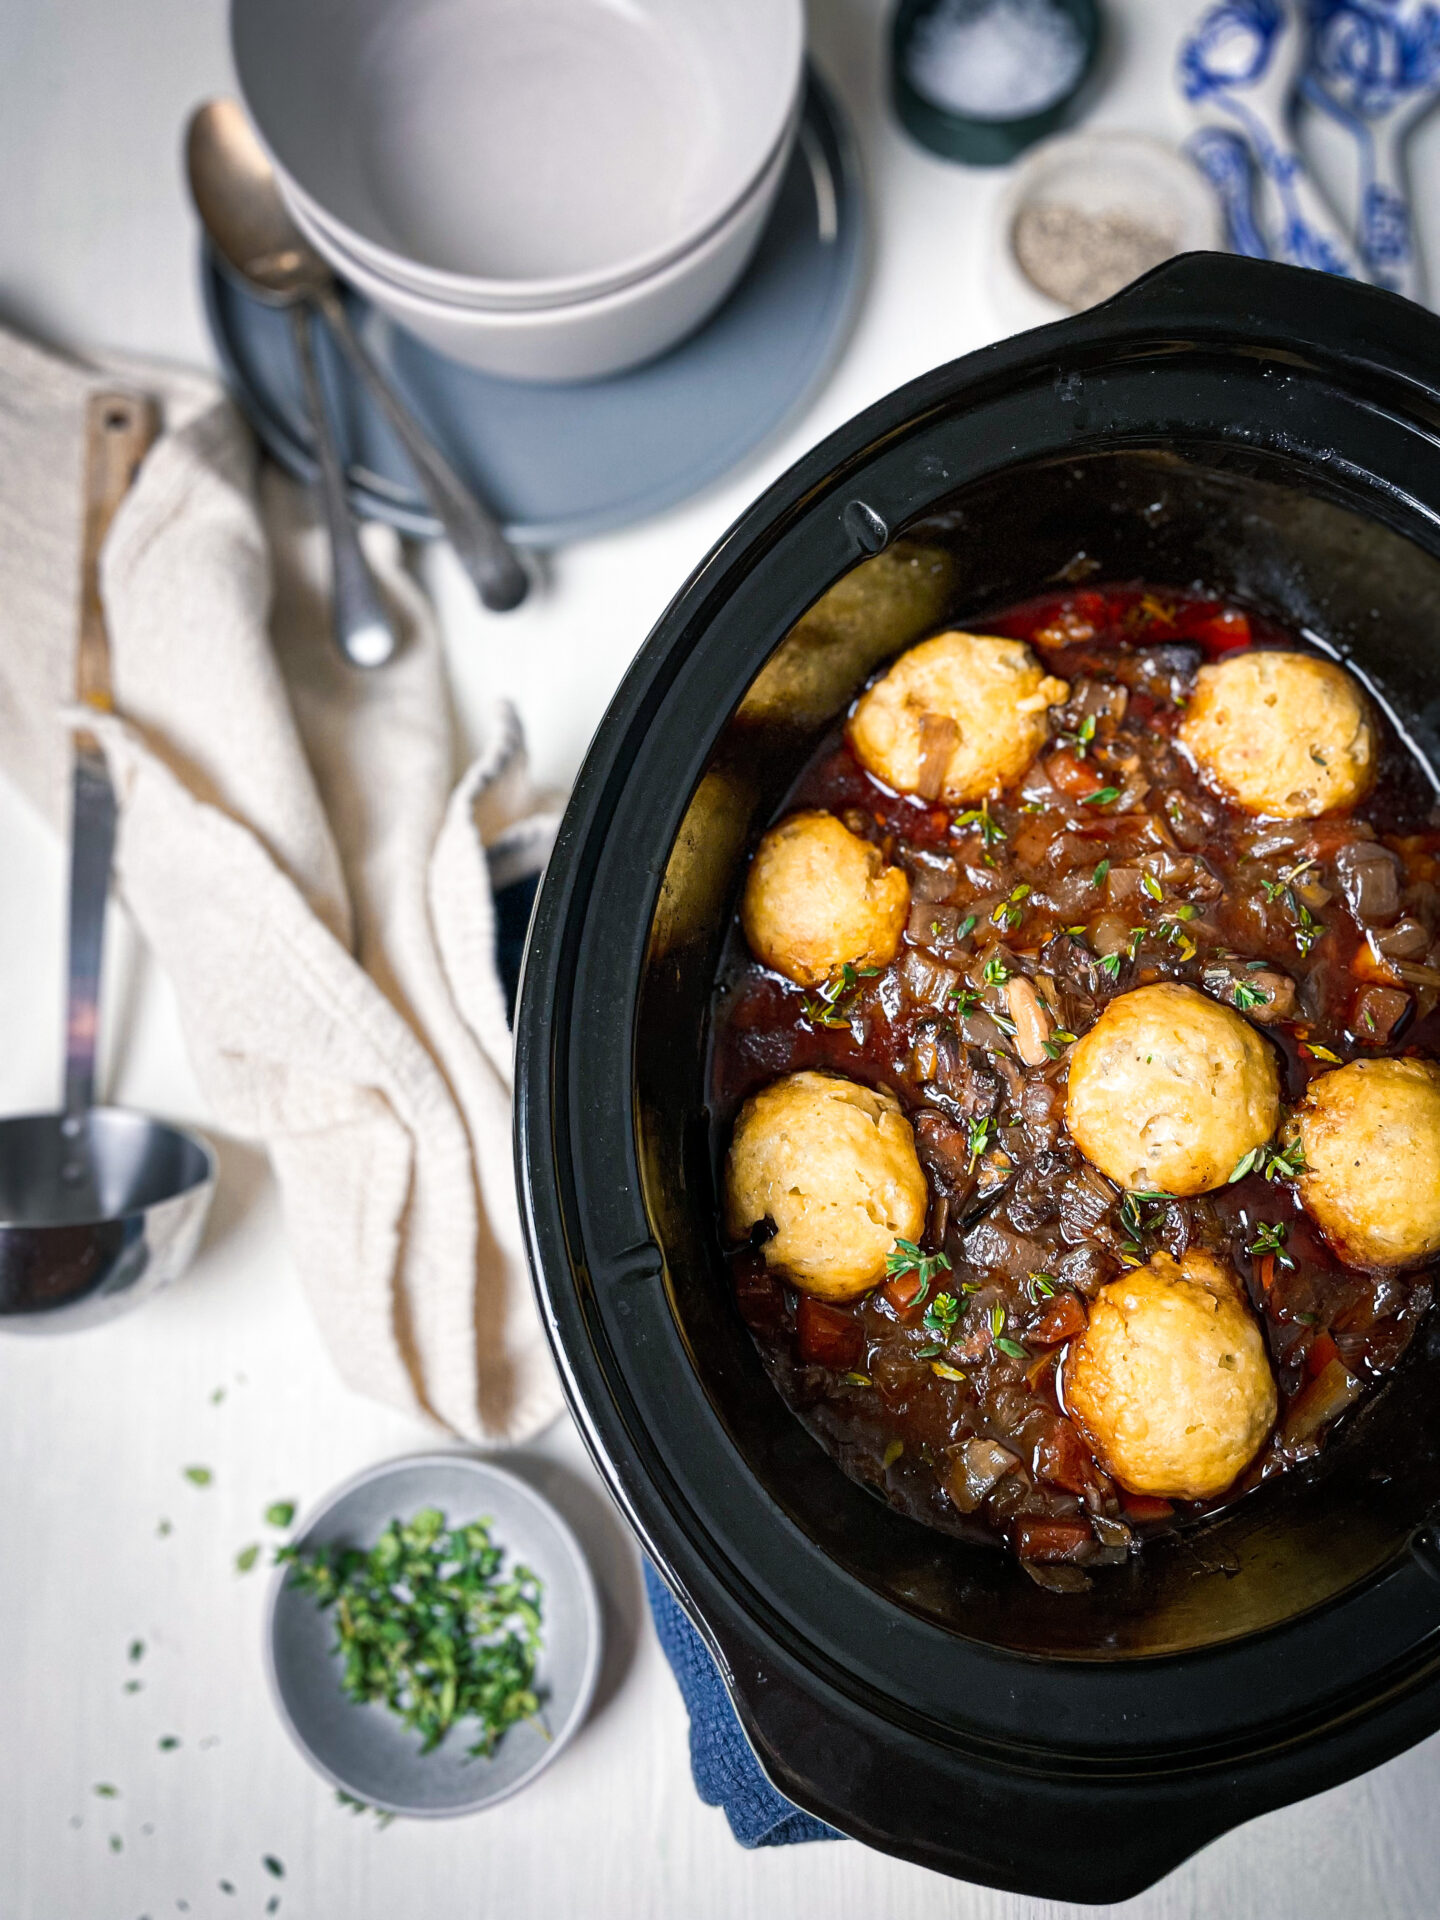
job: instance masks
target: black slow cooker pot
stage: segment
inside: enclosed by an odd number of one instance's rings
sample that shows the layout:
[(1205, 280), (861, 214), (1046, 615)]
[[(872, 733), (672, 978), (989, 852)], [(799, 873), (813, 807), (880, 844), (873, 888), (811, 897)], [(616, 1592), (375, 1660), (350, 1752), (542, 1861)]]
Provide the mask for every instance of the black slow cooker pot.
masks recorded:
[(780, 1402), (739, 1317), (721, 1258), (706, 1077), (706, 1004), (750, 848), (807, 754), (878, 663), (942, 621), (971, 624), (1073, 572), (1210, 587), (1321, 638), (1359, 671), (1432, 765), (1440, 766), (1440, 321), (1399, 298), (1314, 273), (1201, 254), (1174, 261), (1100, 309), (961, 359), (904, 387), (819, 445), (769, 490), (708, 555), (651, 635), (601, 726), (578, 781), (536, 909), (518, 1018), (517, 1137), (529, 1249), (544, 1315), (575, 1417), (620, 1506), (713, 1649), (755, 1752), (784, 1794), (852, 1836), (947, 1873), (1036, 1895), (1109, 1902), (1135, 1894), (1226, 1828), (1369, 1768), (1440, 1727), (1440, 1583), (1440, 1556), (1426, 1518), (1440, 1501), (1440, 1324), (1427, 1325), (1397, 1372), (1315, 1464), (1268, 1484), (1213, 1523), (1155, 1544), (1078, 1595), (1043, 1591), (1008, 1557), (906, 1520), (845, 1476)]

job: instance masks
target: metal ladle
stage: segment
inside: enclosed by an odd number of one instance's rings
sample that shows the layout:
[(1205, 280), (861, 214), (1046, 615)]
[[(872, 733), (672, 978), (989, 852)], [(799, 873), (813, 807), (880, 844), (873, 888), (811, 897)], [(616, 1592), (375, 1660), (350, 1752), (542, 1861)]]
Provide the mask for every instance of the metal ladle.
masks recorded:
[[(70, 1330), (115, 1316), (179, 1275), (194, 1255), (213, 1194), (216, 1164), (210, 1147), (195, 1134), (133, 1112), (93, 1105), (100, 971), (115, 822), (115, 797), (102, 749), (92, 733), (82, 728), (75, 737), (64, 1111), (0, 1120), (0, 1327), (7, 1331)], [(93, 396), (87, 414), (86, 508), (82, 555), (82, 604), (77, 676), (78, 701), (98, 712), (110, 707), (108, 646), (99, 594), (98, 564), (105, 533), (155, 432), (150, 405), (126, 393)]]
[[(309, 323), (312, 310), (323, 317), (356, 375), (381, 410), (415, 470), (418, 481), (483, 603), (494, 612), (516, 608), (528, 593), (529, 575), (492, 514), (473, 496), (396, 395), (353, 326), (331, 269), (295, 226), (282, 199), (273, 168), (240, 104), (232, 99), (216, 99), (197, 108), (188, 126), (186, 154), (190, 190), (203, 224), (227, 271), (258, 299), (287, 309), (315, 434), (324, 503), (335, 555), (337, 621), (343, 648), (357, 658), (345, 635), (367, 618), (361, 602), (375, 594), (350, 518), (343, 468), (332, 439), (314, 360)], [(357, 609), (352, 615), (341, 608), (347, 597)]]

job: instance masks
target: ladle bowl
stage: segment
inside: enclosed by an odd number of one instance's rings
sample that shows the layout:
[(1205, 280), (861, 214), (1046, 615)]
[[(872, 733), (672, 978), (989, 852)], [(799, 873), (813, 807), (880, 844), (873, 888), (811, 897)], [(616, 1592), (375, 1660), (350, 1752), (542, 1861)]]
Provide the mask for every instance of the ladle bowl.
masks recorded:
[(212, 1149), (197, 1136), (140, 1114), (117, 1108), (91, 1108), (74, 1125), (65, 1113), (34, 1113), (0, 1120), (0, 1322), (8, 1333), (71, 1331), (107, 1320), (146, 1299), (177, 1277), (193, 1259), (213, 1195), (216, 1167)]

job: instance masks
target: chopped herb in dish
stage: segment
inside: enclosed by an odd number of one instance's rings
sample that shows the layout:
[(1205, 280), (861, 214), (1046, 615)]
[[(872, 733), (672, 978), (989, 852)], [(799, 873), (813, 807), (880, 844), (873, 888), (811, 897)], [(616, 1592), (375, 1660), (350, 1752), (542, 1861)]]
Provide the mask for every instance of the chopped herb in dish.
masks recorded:
[(450, 1525), (441, 1511), (427, 1507), (405, 1521), (394, 1519), (371, 1549), (326, 1545), (309, 1550), (290, 1544), (277, 1550), (276, 1561), (291, 1567), (289, 1584), (334, 1612), (335, 1650), (343, 1658), (343, 1691), (355, 1703), (381, 1702), (422, 1739), (422, 1752), (432, 1751), (460, 1721), (477, 1729), (468, 1754), (490, 1756), (507, 1730), (519, 1721), (539, 1719), (540, 1701), (534, 1682), (541, 1645), (541, 1582), (523, 1565), (505, 1569), (506, 1552), (492, 1540), (487, 1521)]

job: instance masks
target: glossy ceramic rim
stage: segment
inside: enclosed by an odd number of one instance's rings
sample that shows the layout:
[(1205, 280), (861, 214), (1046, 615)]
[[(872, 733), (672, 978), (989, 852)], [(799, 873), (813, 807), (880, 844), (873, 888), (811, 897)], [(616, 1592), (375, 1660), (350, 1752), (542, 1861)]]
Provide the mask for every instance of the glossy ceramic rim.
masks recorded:
[(367, 237), (322, 207), (279, 153), (282, 140), (268, 131), (254, 101), (254, 88), (240, 44), (239, 18), (246, 0), (230, 0), (229, 45), (238, 88), (254, 129), (278, 173), (303, 194), (308, 204), (324, 214), (323, 224), (347, 244), (350, 253), (369, 258), (389, 276), (420, 273), (442, 290), (467, 291), (472, 299), (489, 298), (502, 305), (519, 300), (539, 306), (586, 296), (599, 288), (620, 285), (647, 274), (697, 243), (746, 196), (774, 157), (775, 149), (797, 125), (797, 103), (804, 97), (806, 42), (803, 0), (765, 0), (766, 8), (785, 8), (790, 16), (790, 47), (785, 61), (791, 73), (783, 111), (777, 118), (774, 133), (756, 161), (683, 229), (645, 252), (588, 273), (551, 276), (528, 280), (454, 274), (412, 258)]
[(399, 296), (435, 312), (475, 311), (500, 318), (538, 316), (589, 305), (658, 279), (704, 250), (725, 231), (732, 228), (770, 181), (782, 178), (804, 114), (805, 75), (804, 63), (784, 126), (762, 164), (731, 204), (698, 234), (642, 264), (580, 282), (498, 282), (425, 268), (368, 240), (327, 211), (272, 157), (281, 191), (297, 227), (343, 278), (363, 273)]
[[(588, 321), (605, 321), (664, 297), (712, 259), (748, 221), (755, 221), (757, 240), (790, 158), (789, 140), (773, 154), (771, 163), (732, 211), (691, 248), (644, 275), (597, 293), (533, 307), (488, 307), (475, 302), (457, 302), (422, 294), (383, 275), (366, 261), (347, 252), (331, 235), (327, 240), (330, 264), (370, 302), (384, 310), (391, 301), (395, 323), (403, 325), (402, 311), (420, 319), (471, 329), (478, 335), (521, 337), (582, 326)], [(292, 204), (291, 212), (306, 239), (322, 251), (321, 234), (309, 212)]]

